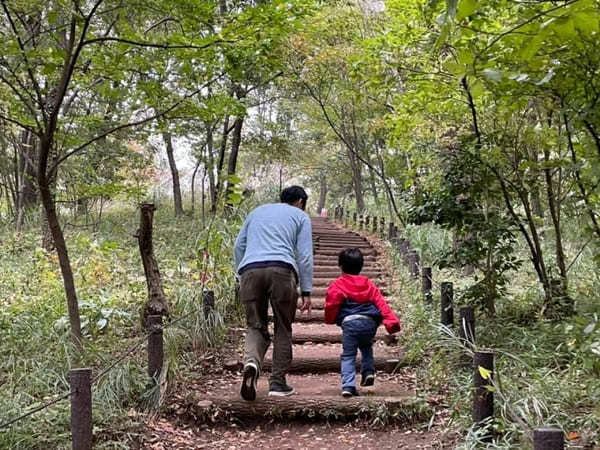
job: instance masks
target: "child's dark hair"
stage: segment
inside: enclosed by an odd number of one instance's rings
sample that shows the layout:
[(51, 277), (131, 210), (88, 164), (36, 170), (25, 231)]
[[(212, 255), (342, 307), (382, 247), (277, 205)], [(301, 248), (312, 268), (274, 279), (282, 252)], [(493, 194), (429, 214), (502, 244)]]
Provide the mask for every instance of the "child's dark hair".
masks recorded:
[(359, 248), (348, 248), (341, 251), (338, 256), (338, 264), (341, 268), (344, 273), (354, 275), (358, 275), (361, 271), (363, 267), (364, 261), (363, 255)]

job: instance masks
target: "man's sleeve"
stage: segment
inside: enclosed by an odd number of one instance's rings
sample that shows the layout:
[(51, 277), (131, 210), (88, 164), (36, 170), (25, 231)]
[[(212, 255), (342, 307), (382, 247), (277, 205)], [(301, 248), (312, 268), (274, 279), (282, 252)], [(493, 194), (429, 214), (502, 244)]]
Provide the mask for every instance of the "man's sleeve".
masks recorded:
[(297, 259), (301, 291), (303, 296), (309, 295), (312, 291), (313, 273), (313, 256), (312, 233), (312, 225), (309, 217), (305, 215), (302, 221), (297, 240)]
[(235, 242), (234, 249), (234, 259), (235, 271), (237, 271), (245, 253), (247, 240), (247, 232), (248, 224), (250, 217), (249, 215), (244, 222), (239, 232)]

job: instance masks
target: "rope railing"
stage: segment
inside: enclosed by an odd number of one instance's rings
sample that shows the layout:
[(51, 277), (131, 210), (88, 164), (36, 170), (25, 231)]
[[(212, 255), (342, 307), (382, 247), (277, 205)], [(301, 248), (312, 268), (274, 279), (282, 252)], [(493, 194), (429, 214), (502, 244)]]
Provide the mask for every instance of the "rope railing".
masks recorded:
[[(136, 350), (146, 343), (151, 335), (157, 331), (156, 329), (151, 329), (135, 341), (130, 347), (115, 358), (112, 363), (91, 379), (91, 384), (94, 385), (105, 376), (113, 369), (121, 363)], [(66, 392), (58, 395), (56, 398), (47, 402), (24, 413), (19, 416), (8, 421), (0, 424), (0, 429), (7, 428), (16, 423), (34, 414), (50, 407), (71, 396), (73, 392)], [(165, 326), (160, 328), (163, 331), (172, 327), (182, 321), (196, 314), (206, 314), (206, 306), (203, 302), (202, 306), (187, 313), (173, 320), (170, 320)], [(214, 291), (203, 290), (205, 299), (211, 295)]]

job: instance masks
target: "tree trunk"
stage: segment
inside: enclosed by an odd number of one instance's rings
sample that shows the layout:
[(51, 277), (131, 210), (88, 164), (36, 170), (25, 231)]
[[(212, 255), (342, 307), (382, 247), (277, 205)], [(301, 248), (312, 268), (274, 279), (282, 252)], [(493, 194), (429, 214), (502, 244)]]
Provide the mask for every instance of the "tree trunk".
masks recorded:
[(191, 210), (193, 214), (195, 207), (195, 180), (198, 170), (200, 166), (201, 162), (200, 160), (197, 160), (191, 179)]
[(378, 206), (379, 204), (379, 197), (377, 187), (376, 185), (375, 174), (373, 169), (370, 165), (368, 168), (370, 185), (374, 200), (376, 205)]
[[(233, 132), (232, 143), (228, 166), (228, 170), (227, 199), (233, 191), (235, 184), (230, 177), (236, 173), (238, 155), (241, 142), (242, 131), (244, 119), (243, 117), (237, 117), (234, 123)], [(228, 199), (227, 205), (231, 206)]]
[(219, 157), (217, 167), (217, 178), (216, 187), (213, 193), (212, 203), (211, 210), (214, 213), (217, 209), (217, 205), (220, 193), (223, 183), (223, 176), (222, 172), (223, 170), (228, 137), (229, 131), (229, 115), (227, 115), (224, 120), (222, 137), (219, 152)]
[(354, 151), (348, 149), (347, 153), (348, 155), (351, 168), (353, 176), (353, 186), (356, 198), (357, 212), (362, 213), (365, 207), (364, 202), (362, 183), (362, 178), (360, 162), (356, 158)]
[(35, 185), (36, 172), (35, 163), (35, 137), (30, 131), (22, 131), (19, 145), (18, 170), (17, 174), (18, 178), (17, 184), (18, 188), (17, 195), (17, 231), (21, 231), (23, 226), (25, 214), (30, 209), (36, 205), (37, 201), (37, 191)]
[(168, 315), (168, 304), (162, 286), (159, 268), (153, 252), (152, 228), (153, 218), (153, 214), (156, 209), (154, 204), (145, 203), (140, 206), (140, 228), (137, 233), (139, 247), (148, 289), (148, 300), (144, 308), (143, 315), (144, 325), (148, 316), (153, 315)]
[(71, 266), (64, 235), (57, 216), (56, 207), (49, 179), (46, 173), (51, 144), (50, 140), (42, 139), (40, 143), (40, 155), (38, 165), (38, 172), (37, 176), (40, 195), (49, 227), (57, 254), (62, 275), (67, 302), (69, 319), (71, 330), (71, 336), (76, 349), (81, 350), (83, 344), (77, 295)]
[(171, 171), (172, 179), (175, 217), (183, 215), (183, 210), (181, 193), (179, 175), (174, 157), (174, 151), (172, 143), (172, 135), (168, 132), (163, 132), (163, 137), (166, 147), (170, 170)]
[(327, 194), (328, 193), (327, 178), (326, 174), (322, 173), (320, 177), (320, 192), (318, 204), (317, 209), (317, 214), (321, 214), (322, 209), (325, 207)]
[(209, 194), (212, 202), (214, 203), (216, 200), (215, 171), (214, 145), (213, 128), (212, 124), (206, 122), (206, 143), (207, 159), (205, 159), (204, 169), (203, 174), (203, 182), (206, 175), (208, 174), (209, 186)]
[[(540, 177), (540, 172), (536, 169), (532, 169), (530, 178), (528, 181), (529, 186), (531, 186), (530, 191), (530, 202), (531, 200), (533, 214), (540, 219), (544, 219), (544, 213), (541, 200), (541, 196), (538, 181)], [(531, 161), (537, 165), (538, 161), (538, 155), (531, 147), (528, 151), (528, 156)]]
[[(567, 292), (568, 288), (568, 282), (564, 251), (562, 243), (562, 235), (560, 223), (560, 192), (555, 192), (552, 174), (552, 169), (547, 163), (544, 169), (549, 208), (555, 235), (555, 248), (556, 260), (560, 275), (558, 286), (553, 286), (551, 281), (551, 292), (552, 302), (547, 310), (549, 315), (559, 314), (559, 316), (572, 313), (573, 309), (572, 300), (568, 298)], [(550, 161), (550, 152), (546, 149), (544, 152), (544, 159), (548, 164)], [(560, 178), (558, 184), (560, 187)]]

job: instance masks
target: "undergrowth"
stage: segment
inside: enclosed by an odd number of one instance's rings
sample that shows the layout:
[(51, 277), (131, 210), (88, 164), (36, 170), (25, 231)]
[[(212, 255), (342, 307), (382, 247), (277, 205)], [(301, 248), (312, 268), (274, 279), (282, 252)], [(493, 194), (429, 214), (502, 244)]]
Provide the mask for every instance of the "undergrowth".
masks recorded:
[[(120, 204), (105, 212), (97, 230), (80, 226), (67, 226), (66, 237), (75, 277), (85, 343), (82, 359), (95, 376), (111, 365), (122, 353), (140, 343), (131, 354), (113, 368), (93, 386), (94, 448), (128, 448), (142, 428), (146, 412), (156, 399), (156, 390), (146, 375), (145, 331), (141, 325), (141, 313), (147, 297), (147, 289), (135, 234), (140, 218), (135, 208)], [(36, 224), (32, 225), (20, 235), (16, 235), (9, 224), (0, 229), (0, 290), (3, 294), (0, 300), (0, 351), (3, 355), (0, 370), (0, 423), (6, 422), (69, 391), (68, 375), (73, 359), (62, 280), (55, 253), (39, 248), (40, 232)], [(154, 250), (170, 307), (170, 317), (165, 320), (165, 352), (169, 378), (181, 376), (193, 358), (185, 355), (220, 346), (223, 341), (229, 324), (241, 320), (240, 307), (235, 301), (231, 251), (241, 215), (237, 213), (215, 218), (207, 217), (204, 223), (197, 217), (188, 215), (175, 219), (169, 205), (158, 205), (154, 222)], [(64, 400), (0, 431), (0, 448), (22, 449), (43, 448), (70, 448), (69, 399)], [(204, 288), (215, 291), (215, 309), (205, 317), (202, 298)], [(70, 216), (68, 222), (78, 223)]]
[[(465, 306), (461, 294), (472, 280), (459, 270), (437, 271), (434, 265), (438, 251), (450, 242), (447, 232), (429, 226), (409, 228), (407, 232), (413, 246), (425, 253), (425, 261), (434, 266), (434, 303), (429, 306), (424, 303), (419, 280), (413, 280), (401, 262), (401, 258), (390, 245), (395, 267), (401, 267), (397, 274), (400, 281), (394, 293), (395, 307), (401, 311), (404, 323), (402, 340), (405, 344), (407, 362), (417, 368), (419, 389), (426, 395), (444, 394), (453, 415), (446, 427), (463, 433), (464, 439), (458, 448), (466, 449), (485, 448), (532, 448), (533, 429), (540, 427), (558, 427), (566, 433), (568, 448), (597, 448), (600, 442), (600, 279), (592, 251), (584, 252), (574, 261), (570, 281), (570, 293), (576, 300), (577, 314), (557, 322), (548, 321), (540, 314), (543, 298), (532, 273), (525, 270), (510, 273), (511, 285), (508, 293), (497, 300), (497, 313), (494, 318), (478, 311), (476, 318), (476, 349), (491, 349), (494, 353), (494, 387), (495, 417), (486, 429), (476, 429), (471, 420), (473, 368), (461, 365), (460, 356), (470, 352), (461, 345), (454, 328), (443, 329), (440, 325), (439, 294), (441, 281), (455, 282), (454, 309), (456, 322), (460, 306)], [(483, 438), (491, 428), (494, 439), (488, 443)], [(573, 255), (577, 248), (576, 243), (566, 250)]]

